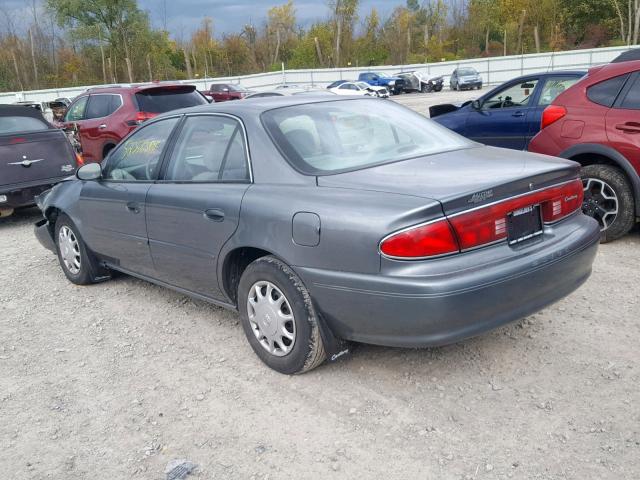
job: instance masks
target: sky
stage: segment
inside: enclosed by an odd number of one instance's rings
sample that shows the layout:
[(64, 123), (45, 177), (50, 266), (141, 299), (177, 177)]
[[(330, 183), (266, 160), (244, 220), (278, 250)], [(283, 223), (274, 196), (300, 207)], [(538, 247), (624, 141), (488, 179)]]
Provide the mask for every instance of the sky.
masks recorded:
[[(251, 22), (256, 25), (261, 25), (266, 17), (268, 9), (274, 5), (283, 4), (287, 0), (138, 0), (139, 7), (148, 12), (153, 26), (157, 28), (163, 28), (166, 8), (167, 28), (174, 38), (186, 37), (198, 27), (205, 16), (213, 18), (215, 35), (239, 31), (246, 24)], [(10, 15), (19, 31), (30, 22), (30, 1), (20, 0), (0, 0), (0, 29), (4, 30), (7, 24), (3, 11)], [(298, 21), (305, 28), (316, 20), (324, 19), (329, 15), (326, 0), (294, 0)], [(360, 16), (364, 17), (371, 7), (376, 7), (383, 19), (390, 14), (396, 6), (405, 4), (405, 0), (360, 0)], [(37, 0), (42, 4), (45, 0)]]

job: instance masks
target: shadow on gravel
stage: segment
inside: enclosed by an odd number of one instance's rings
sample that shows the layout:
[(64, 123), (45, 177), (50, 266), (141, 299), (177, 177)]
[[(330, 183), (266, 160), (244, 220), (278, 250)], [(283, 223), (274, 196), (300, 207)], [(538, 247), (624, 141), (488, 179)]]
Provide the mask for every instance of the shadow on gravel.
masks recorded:
[(40, 211), (37, 207), (29, 207), (31, 208), (16, 209), (11, 216), (0, 218), (0, 230), (13, 227), (34, 223), (43, 217)]

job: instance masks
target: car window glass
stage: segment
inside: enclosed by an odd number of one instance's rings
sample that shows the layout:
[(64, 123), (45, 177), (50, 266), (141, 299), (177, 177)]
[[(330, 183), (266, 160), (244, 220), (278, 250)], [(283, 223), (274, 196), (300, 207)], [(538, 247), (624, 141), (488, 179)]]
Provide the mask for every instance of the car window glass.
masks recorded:
[(581, 78), (577, 77), (551, 77), (546, 80), (537, 105), (548, 105), (552, 103), (558, 95), (577, 82)]
[(18, 116), (7, 116), (5, 117), (0, 117), (0, 134), (4, 134), (18, 132), (22, 132), (39, 131), (47, 129), (49, 128), (44, 122), (37, 119), (37, 118)]
[(518, 83), (499, 92), (485, 101), (482, 106), (483, 109), (493, 109), (510, 108), (523, 107), (528, 105), (532, 95), (538, 82), (538, 79), (532, 79), (522, 83)]
[(587, 97), (594, 103), (607, 107), (611, 107), (614, 103), (625, 83), (629, 75), (628, 73), (596, 84), (587, 89)]
[(620, 107), (624, 109), (629, 109), (640, 110), (640, 75), (638, 75), (630, 89), (628, 91)]
[(85, 119), (100, 118), (108, 116), (116, 110), (120, 105), (120, 97), (116, 95), (99, 94), (101, 95), (91, 95), (89, 98), (84, 117)]
[(132, 181), (145, 181), (154, 180), (163, 149), (172, 131), (179, 119), (175, 117), (150, 124), (139, 129), (127, 139), (109, 156), (104, 169), (103, 178), (109, 180)]
[(209, 103), (202, 95), (196, 91), (193, 87), (187, 86), (183, 87), (176, 87), (154, 88), (141, 91), (135, 94), (140, 111), (152, 113), (162, 113), (177, 109), (190, 107)]
[(242, 127), (237, 120), (222, 116), (194, 116), (186, 119), (181, 132), (171, 156), (165, 176), (165, 180), (180, 181), (214, 182), (221, 181), (241, 181), (249, 179), (246, 159)]
[(82, 97), (72, 104), (65, 118), (65, 121), (78, 121), (83, 119), (84, 115), (84, 111), (88, 100), (88, 96), (84, 96), (86, 97)]

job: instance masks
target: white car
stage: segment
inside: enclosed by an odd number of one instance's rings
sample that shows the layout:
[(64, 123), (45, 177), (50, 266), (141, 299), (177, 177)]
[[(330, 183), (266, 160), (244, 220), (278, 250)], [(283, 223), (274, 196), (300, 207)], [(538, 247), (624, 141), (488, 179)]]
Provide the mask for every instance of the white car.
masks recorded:
[(345, 81), (335, 86), (327, 88), (332, 92), (339, 95), (373, 96), (376, 96), (382, 98), (389, 98), (389, 93), (386, 87), (372, 86), (364, 82), (354, 81), (355, 82)]

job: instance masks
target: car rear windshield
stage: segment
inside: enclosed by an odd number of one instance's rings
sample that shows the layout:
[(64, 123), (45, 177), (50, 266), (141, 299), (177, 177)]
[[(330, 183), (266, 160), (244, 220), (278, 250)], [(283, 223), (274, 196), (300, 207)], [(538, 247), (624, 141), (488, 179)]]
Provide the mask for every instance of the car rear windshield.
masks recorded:
[(462, 68), (458, 70), (458, 75), (463, 76), (477, 75), (477, 71), (475, 69), (471, 68)]
[(0, 135), (18, 132), (28, 132), (45, 130), (49, 128), (46, 124), (36, 118), (17, 116), (5, 116), (0, 118)]
[(392, 102), (375, 99), (336, 101), (306, 104), (280, 108), (262, 113), (263, 124), (281, 152), (294, 167), (306, 174), (321, 175), (362, 168), (470, 146), (471, 142), (424, 117)]
[(194, 89), (196, 88), (189, 86), (187, 87), (177, 87), (155, 88), (141, 91), (136, 94), (136, 98), (140, 111), (152, 113), (163, 113), (177, 109), (191, 107), (208, 103), (204, 97)]

